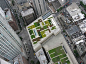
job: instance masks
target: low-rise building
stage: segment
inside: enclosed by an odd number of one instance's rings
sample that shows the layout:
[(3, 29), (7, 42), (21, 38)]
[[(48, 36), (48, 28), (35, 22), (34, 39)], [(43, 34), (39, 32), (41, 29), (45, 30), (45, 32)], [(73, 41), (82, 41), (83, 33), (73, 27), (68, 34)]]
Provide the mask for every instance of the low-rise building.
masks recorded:
[(82, 36), (72, 39), (73, 43), (76, 47), (76, 49), (80, 57), (82, 57), (83, 62), (86, 63), (86, 47), (85, 36), (83, 34)]
[(76, 48), (80, 56), (84, 56), (82, 55), (86, 53), (86, 48), (84, 40), (80, 40), (76, 42), (76, 44), (77, 48)]
[(34, 9), (30, 3), (29, 1), (25, 0), (21, 1), (21, 0), (20, 1), (16, 0), (15, 3), (16, 1), (16, 5), (18, 9), (19, 10), (15, 10), (21, 15), (19, 15), (21, 20), (23, 17), (23, 20), (26, 26), (27, 25), (29, 24), (36, 19), (36, 15)]
[(76, 3), (72, 3), (71, 5), (66, 8), (66, 9), (69, 13), (72, 18), (73, 18), (73, 22), (75, 22), (85, 18), (84, 16), (85, 15), (81, 13), (81, 10)]
[(83, 34), (86, 32), (86, 20), (83, 20), (83, 22), (79, 23), (79, 26)]
[(78, 37), (82, 35), (82, 33), (77, 25), (75, 25), (70, 28), (66, 30), (67, 34), (73, 39)]
[(34, 11), (33, 8), (28, 8), (30, 9), (27, 8), (25, 9), (23, 9), (21, 13), (22, 18), (23, 16), (24, 22), (28, 25), (29, 24), (36, 19), (36, 16)]
[[(62, 63), (63, 64), (67, 63), (68, 64), (78, 64), (78, 63), (73, 54), (66, 41), (61, 33), (61, 31), (54, 18), (53, 15), (49, 15), (49, 12), (44, 15), (40, 17), (26, 27), (27, 30), (32, 44), (34, 50), (38, 59), (39, 59), (40, 63), (41, 64), (56, 64), (54, 63), (58, 64)], [(44, 18), (45, 16), (45, 20)]]
[(64, 7), (68, 2), (69, 4), (69, 0), (48, 0), (48, 4), (50, 9), (52, 12), (53, 13), (57, 12), (57, 9), (61, 8), (59, 7)]
[(25, 0), (21, 1), (21, 0), (20, 1), (16, 0), (16, 2), (18, 9), (19, 12), (22, 12), (22, 10), (31, 6), (30, 2)]

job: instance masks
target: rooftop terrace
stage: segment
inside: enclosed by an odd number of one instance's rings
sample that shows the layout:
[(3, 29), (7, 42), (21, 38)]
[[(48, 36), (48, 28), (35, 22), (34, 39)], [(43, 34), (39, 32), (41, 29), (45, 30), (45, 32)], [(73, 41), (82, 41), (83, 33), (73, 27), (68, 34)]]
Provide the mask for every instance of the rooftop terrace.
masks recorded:
[[(31, 24), (27, 26), (27, 30), (31, 39), (32, 44), (35, 45), (38, 43), (42, 43), (45, 39), (46, 41), (46, 37), (47, 38), (54, 33), (55, 35), (59, 30), (59, 29), (57, 25), (55, 24), (57, 24), (54, 19), (52, 15), (47, 18), (48, 19), (43, 20), (42, 17), (40, 17), (32, 23)], [(54, 30), (55, 30), (55, 31), (54, 32)]]
[(70, 64), (70, 61), (69, 61), (67, 56), (62, 46), (59, 46), (59, 47), (52, 49), (48, 51), (50, 56), (52, 60), (55, 64), (60, 64), (58, 63), (63, 64), (67, 64), (65, 63)]

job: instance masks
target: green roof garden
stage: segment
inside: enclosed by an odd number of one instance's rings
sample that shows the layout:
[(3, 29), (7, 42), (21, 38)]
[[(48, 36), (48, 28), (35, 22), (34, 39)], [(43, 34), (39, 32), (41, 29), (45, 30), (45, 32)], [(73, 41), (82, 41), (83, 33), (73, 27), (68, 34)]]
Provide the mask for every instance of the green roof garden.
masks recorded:
[(54, 17), (50, 17), (48, 18), (45, 20), (44, 20), (41, 18), (40, 18), (36, 20), (28, 26), (27, 27), (28, 32), (30, 37), (31, 37), (31, 42), (32, 40), (33, 44), (37, 44), (40, 40), (41, 42), (41, 38), (43, 41), (43, 38), (47, 37), (47, 35), (49, 35), (52, 31), (56, 29), (56, 27), (53, 23), (51, 19)]
[(50, 56), (52, 60), (55, 64), (60, 64), (58, 63), (63, 64), (70, 64), (70, 61), (69, 61), (67, 56), (62, 46), (60, 46), (58, 47), (48, 51)]

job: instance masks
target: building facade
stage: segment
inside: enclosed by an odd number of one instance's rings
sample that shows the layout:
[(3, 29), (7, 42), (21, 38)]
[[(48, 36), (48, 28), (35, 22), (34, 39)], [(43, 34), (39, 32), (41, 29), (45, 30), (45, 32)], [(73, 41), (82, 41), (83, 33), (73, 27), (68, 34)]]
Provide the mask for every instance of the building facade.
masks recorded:
[(5, 9), (5, 15), (6, 19), (11, 27), (12, 27), (14, 31), (17, 31), (18, 29), (18, 27), (15, 19), (11, 11), (9, 10), (11, 9)]
[(30, 7), (30, 8), (23, 9), (21, 13), (21, 15), (24, 21), (27, 25), (29, 24), (36, 19), (36, 16), (34, 11), (33, 8)]
[(4, 60), (0, 58), (0, 64), (11, 64), (9, 63)]
[[(5, 18), (5, 15), (2, 13), (4, 13), (1, 9), (0, 11), (0, 56), (9, 61), (10, 61), (23, 52), (22, 50), (22, 43), (18, 36), (11, 27)], [(25, 53), (23, 53), (23, 54), (24, 54)]]
[(39, 16), (43, 14), (47, 11), (46, 4), (45, 0), (32, 0), (32, 3), (34, 8), (37, 15), (38, 16)]
[(14, 58), (13, 62), (14, 60), (14, 64), (29, 64), (26, 58), (20, 54), (21, 55), (19, 55), (15, 58)]

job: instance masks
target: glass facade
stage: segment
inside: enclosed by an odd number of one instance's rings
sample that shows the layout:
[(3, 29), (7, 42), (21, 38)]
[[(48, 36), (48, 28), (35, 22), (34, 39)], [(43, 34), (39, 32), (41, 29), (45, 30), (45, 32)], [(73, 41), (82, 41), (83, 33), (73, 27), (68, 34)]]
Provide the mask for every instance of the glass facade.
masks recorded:
[(22, 45), (21, 41), (17, 35), (14, 31), (9, 25), (5, 19), (0, 15), (0, 56), (1, 56), (9, 60), (11, 60), (21, 53), (21, 49)]

